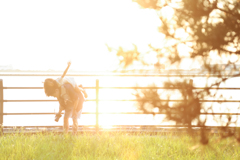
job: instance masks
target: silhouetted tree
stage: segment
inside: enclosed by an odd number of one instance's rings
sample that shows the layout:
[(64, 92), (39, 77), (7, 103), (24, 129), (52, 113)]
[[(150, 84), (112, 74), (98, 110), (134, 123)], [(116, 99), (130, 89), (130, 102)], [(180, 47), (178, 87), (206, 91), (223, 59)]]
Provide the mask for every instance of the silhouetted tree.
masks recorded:
[[(139, 4), (144, 10), (146, 8), (155, 10), (159, 17), (161, 24), (159, 27), (159, 32), (166, 36), (160, 47), (149, 45), (149, 50), (156, 53), (156, 61), (155, 67), (163, 65), (167, 67), (172, 66), (177, 66), (182, 63), (184, 59), (188, 58), (193, 63), (197, 63), (204, 67), (204, 74), (209, 75), (218, 75), (214, 83), (206, 84), (206, 87), (200, 90), (196, 90), (187, 80), (173, 82), (169, 81), (165, 82), (164, 86), (173, 90), (178, 90), (182, 97), (182, 101), (170, 105), (170, 99), (161, 100), (161, 94), (155, 89), (137, 91), (136, 96), (139, 101), (139, 109), (145, 112), (154, 114), (153, 109), (158, 108), (159, 113), (165, 113), (167, 120), (175, 121), (178, 124), (187, 125), (190, 133), (192, 129), (191, 124), (195, 123), (196, 125), (201, 127), (200, 134), (202, 144), (208, 144), (208, 138), (206, 134), (206, 118), (200, 118), (200, 112), (207, 112), (209, 113), (214, 112), (212, 106), (208, 108), (204, 107), (201, 101), (209, 98), (222, 99), (225, 97), (217, 95), (218, 89), (216, 89), (214, 93), (209, 91), (212, 88), (219, 88), (220, 84), (233, 77), (239, 77), (239, 71), (236, 72), (240, 51), (240, 0), (151, 0), (132, 0)], [(225, 119), (221, 114), (219, 119), (213, 114), (216, 121), (223, 122), (220, 131), (222, 138), (233, 136), (240, 142), (240, 134), (236, 128), (228, 128), (230, 124), (236, 124), (237, 119), (233, 121), (231, 114)], [(122, 57), (121, 63), (125, 67), (131, 65), (133, 61), (137, 61), (144, 62), (144, 56), (139, 55), (148, 53), (139, 53), (136, 45), (134, 50), (126, 52), (121, 47), (118, 51), (117, 55)], [(224, 66), (212, 64), (212, 62), (217, 56), (219, 59), (218, 63), (225, 63)], [(231, 73), (227, 75), (223, 71), (227, 67), (231, 67)], [(183, 55), (181, 47), (186, 49)], [(174, 14), (166, 16), (166, 12)], [(163, 58), (165, 59), (164, 65), (161, 63)], [(234, 55), (236, 59), (230, 59)], [(141, 64), (147, 65), (145, 62)]]

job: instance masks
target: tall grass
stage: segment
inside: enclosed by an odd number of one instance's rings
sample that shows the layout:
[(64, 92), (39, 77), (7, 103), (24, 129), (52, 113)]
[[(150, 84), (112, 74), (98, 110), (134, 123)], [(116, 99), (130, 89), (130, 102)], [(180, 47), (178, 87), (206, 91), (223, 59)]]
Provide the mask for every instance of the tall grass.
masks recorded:
[(199, 145), (190, 137), (186, 135), (177, 136), (175, 135), (165, 135), (161, 134), (153, 136), (142, 134), (128, 135), (125, 133), (117, 133), (111, 134), (106, 132), (98, 135), (84, 134), (74, 136), (70, 134), (57, 134), (53, 133), (45, 134), (40, 134), (42, 133), (32, 135), (20, 134), (14, 134), (4, 135), (0, 137), (0, 160), (12, 160), (10, 159), (18, 160), (30, 159), (39, 160), (56, 160), (60, 159), (67, 160), (118, 160), (148, 160), (152, 159), (156, 160), (175, 159), (191, 160), (212, 159), (240, 159), (240, 150), (239, 144), (230, 139), (218, 141), (218, 139), (213, 137), (210, 141), (210, 145), (204, 146)]

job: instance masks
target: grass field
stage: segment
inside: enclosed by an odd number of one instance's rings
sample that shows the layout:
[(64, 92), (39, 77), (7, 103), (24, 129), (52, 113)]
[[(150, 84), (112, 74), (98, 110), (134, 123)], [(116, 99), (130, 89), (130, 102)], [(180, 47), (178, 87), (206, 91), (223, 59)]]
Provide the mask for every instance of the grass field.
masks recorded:
[(186, 160), (219, 159), (240, 159), (240, 145), (232, 139), (227, 139), (219, 141), (217, 137), (210, 138), (210, 145), (204, 146), (198, 145), (197, 140), (192, 139), (192, 137), (185, 135), (178, 136), (169, 134), (165, 135), (161, 134), (152, 136), (144, 134), (129, 135), (125, 133), (113, 133), (115, 134), (103, 133), (98, 135), (82, 134), (74, 136), (70, 134), (53, 134), (55, 133), (43, 134), (39, 133), (34, 135), (15, 134), (11, 134), (0, 136), (0, 159), (3, 160), (25, 160), (56, 160), (60, 159), (67, 160), (131, 160), (160, 160), (173, 159), (171, 160), (179, 159)]

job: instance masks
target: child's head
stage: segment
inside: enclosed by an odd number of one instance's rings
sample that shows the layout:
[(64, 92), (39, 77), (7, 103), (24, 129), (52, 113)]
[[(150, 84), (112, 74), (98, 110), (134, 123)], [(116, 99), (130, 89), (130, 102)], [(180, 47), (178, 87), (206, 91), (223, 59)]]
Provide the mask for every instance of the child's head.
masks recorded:
[(44, 90), (46, 95), (49, 96), (57, 97), (57, 95), (59, 91), (58, 84), (54, 79), (49, 78), (45, 80), (44, 83)]

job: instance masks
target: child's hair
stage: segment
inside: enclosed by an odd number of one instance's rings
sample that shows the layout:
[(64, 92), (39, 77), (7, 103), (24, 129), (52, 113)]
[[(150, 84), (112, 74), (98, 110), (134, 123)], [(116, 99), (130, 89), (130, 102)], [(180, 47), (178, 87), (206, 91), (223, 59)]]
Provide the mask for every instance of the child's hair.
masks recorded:
[(48, 96), (52, 96), (54, 93), (57, 88), (58, 90), (58, 82), (57, 84), (56, 80), (49, 78), (45, 80), (44, 83), (44, 90), (46, 95)]

